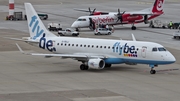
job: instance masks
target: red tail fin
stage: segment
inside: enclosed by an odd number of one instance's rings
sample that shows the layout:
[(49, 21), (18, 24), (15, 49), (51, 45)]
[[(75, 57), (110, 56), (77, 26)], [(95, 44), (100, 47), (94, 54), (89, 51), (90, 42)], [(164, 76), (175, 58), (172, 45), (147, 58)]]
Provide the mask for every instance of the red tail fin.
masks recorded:
[(154, 5), (152, 9), (152, 12), (155, 13), (163, 13), (163, 5), (165, 1), (166, 0), (155, 0)]

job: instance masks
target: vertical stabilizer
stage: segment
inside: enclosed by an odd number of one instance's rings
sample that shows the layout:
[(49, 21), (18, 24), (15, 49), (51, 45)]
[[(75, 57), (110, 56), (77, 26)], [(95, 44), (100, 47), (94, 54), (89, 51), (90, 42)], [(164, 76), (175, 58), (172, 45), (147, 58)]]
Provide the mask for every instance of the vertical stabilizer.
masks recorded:
[(152, 8), (152, 12), (156, 14), (163, 14), (164, 13), (163, 10), (163, 6), (165, 2), (165, 0), (155, 0), (154, 4)]
[(33, 40), (38, 39), (36, 38), (42, 37), (45, 32), (46, 37), (55, 37), (57, 36), (47, 30), (46, 28), (38, 16), (34, 8), (31, 4), (32, 3), (25, 3), (25, 9), (27, 17), (28, 25), (30, 36)]

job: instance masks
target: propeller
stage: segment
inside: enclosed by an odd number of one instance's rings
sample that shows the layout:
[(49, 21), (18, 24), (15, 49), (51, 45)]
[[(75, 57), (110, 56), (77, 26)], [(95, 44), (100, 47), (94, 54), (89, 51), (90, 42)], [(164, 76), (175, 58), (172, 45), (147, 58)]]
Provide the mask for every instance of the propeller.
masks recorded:
[(95, 7), (93, 11), (92, 12), (89, 6), (89, 10), (90, 14), (89, 16), (94, 15), (94, 13), (96, 9)]
[(126, 11), (125, 10), (122, 14), (120, 11), (120, 9), (118, 9), (118, 11), (117, 15), (116, 15), (118, 19), (117, 18), (116, 24), (119, 20), (122, 24), (123, 19), (123, 15)]

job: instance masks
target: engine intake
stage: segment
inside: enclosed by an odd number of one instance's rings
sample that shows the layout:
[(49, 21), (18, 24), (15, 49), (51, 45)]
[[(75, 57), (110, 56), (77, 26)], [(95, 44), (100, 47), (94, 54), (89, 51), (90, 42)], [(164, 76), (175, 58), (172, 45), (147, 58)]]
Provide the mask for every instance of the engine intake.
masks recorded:
[(88, 62), (88, 64), (89, 68), (96, 69), (103, 69), (105, 66), (105, 61), (101, 59), (90, 59)]

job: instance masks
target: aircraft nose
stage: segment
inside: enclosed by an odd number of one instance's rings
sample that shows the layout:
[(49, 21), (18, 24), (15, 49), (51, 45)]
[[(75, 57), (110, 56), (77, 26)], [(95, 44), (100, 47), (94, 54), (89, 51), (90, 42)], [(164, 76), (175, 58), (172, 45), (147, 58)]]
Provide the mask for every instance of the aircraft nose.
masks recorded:
[(171, 56), (171, 60), (173, 63), (176, 62), (176, 58), (172, 55)]
[(169, 52), (167, 59), (170, 63), (172, 63), (176, 62), (176, 58)]
[(77, 27), (77, 22), (76, 21), (70, 26), (73, 28), (77, 28), (78, 26)]

